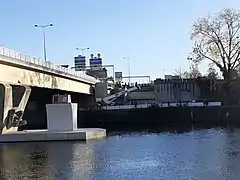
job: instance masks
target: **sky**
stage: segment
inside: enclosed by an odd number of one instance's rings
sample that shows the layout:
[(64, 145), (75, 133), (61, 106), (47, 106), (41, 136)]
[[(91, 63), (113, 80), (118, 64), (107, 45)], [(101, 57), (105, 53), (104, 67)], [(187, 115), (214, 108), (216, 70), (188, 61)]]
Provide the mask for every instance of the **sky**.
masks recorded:
[[(160, 78), (167, 74), (173, 74), (174, 70), (179, 68), (187, 70), (188, 66), (187, 58), (192, 48), (192, 43), (189, 36), (192, 25), (197, 18), (213, 14), (225, 8), (240, 8), (240, 0), (2, 0), (0, 7), (0, 44), (7, 47), (34, 57), (43, 58), (43, 44), (42, 29), (38, 28), (34, 28), (34, 24), (46, 24), (53, 23), (53, 27), (46, 28), (46, 37), (47, 59), (57, 64), (68, 64), (73, 65), (73, 57), (77, 55), (76, 48), (89, 48), (85, 55), (101, 53), (103, 60), (103, 64), (115, 64), (115, 71), (121, 71), (126, 77), (128, 74), (128, 60), (121, 57), (130, 57), (130, 70), (131, 75), (150, 75), (151, 79)], [(202, 64), (201, 71), (206, 72), (207, 66)]]

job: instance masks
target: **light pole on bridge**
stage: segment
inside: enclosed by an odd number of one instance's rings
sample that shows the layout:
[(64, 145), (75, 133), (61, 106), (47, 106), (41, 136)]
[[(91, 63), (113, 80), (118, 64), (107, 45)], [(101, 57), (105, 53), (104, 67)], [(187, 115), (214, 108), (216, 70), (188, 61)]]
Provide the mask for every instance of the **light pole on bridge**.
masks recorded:
[(48, 27), (52, 27), (53, 25), (51, 22), (50, 24), (42, 25), (37, 25), (37, 24), (33, 26), (36, 28), (42, 28), (43, 30), (43, 46), (44, 56), (44, 60), (47, 61), (46, 48), (46, 43), (45, 32), (45, 28)]

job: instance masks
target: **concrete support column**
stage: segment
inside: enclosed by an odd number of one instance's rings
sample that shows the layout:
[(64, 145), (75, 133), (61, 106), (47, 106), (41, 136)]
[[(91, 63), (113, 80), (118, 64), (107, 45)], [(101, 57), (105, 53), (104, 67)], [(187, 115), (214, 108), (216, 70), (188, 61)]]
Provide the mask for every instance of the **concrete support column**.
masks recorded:
[(17, 131), (19, 127), (26, 124), (27, 122), (23, 120), (22, 121), (23, 114), (29, 98), (31, 92), (31, 88), (27, 86), (17, 85), (11, 85), (7, 83), (0, 83), (0, 130), (0, 134), (3, 134), (12, 131)]
[(78, 106), (77, 103), (66, 103), (62, 104), (48, 104), (46, 105), (47, 117), (47, 124), (48, 132), (60, 132), (73, 131), (77, 130), (77, 110)]

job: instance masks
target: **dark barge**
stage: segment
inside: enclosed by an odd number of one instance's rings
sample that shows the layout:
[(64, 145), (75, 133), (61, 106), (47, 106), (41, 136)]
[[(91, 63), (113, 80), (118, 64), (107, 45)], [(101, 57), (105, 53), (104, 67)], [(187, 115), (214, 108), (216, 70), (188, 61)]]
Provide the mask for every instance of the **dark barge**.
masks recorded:
[(236, 124), (240, 124), (240, 106), (212, 106), (207, 107), (169, 107), (165, 108), (153, 107), (138, 109), (128, 109), (106, 110), (97, 110), (79, 111), (78, 120), (79, 126), (90, 127), (97, 127), (120, 126), (147, 126), (162, 125), (171, 123), (178, 124), (190, 124), (194, 123), (213, 124), (226, 124), (230, 123)]

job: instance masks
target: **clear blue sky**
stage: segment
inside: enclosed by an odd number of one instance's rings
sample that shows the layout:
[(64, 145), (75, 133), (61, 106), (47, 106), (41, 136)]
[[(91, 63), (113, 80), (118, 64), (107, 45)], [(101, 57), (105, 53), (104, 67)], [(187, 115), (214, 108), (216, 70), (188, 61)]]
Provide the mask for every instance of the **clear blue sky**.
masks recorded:
[[(73, 55), (76, 55), (76, 47), (90, 47), (89, 53), (101, 53), (104, 60), (104, 64), (115, 64), (116, 71), (122, 71), (126, 76), (128, 72), (128, 64), (125, 60), (121, 59), (122, 55), (131, 57), (131, 74), (138, 75), (150, 75), (153, 79), (157, 77), (162, 77), (166, 68), (166, 74), (171, 74), (177, 68), (181, 66), (187, 68), (186, 58), (191, 50), (191, 42), (189, 38), (189, 32), (194, 21), (199, 17), (207, 15), (229, 7), (240, 8), (240, 0), (1, 0), (0, 20), (1, 24), (0, 29), (0, 43), (8, 47), (36, 57), (42, 57), (42, 34), (41, 29), (32, 28), (34, 24), (54, 23), (54, 27), (48, 28), (46, 33), (47, 37), (47, 49), (48, 59), (58, 64), (73, 64)], [(201, 70), (205, 70), (203, 66)]]

